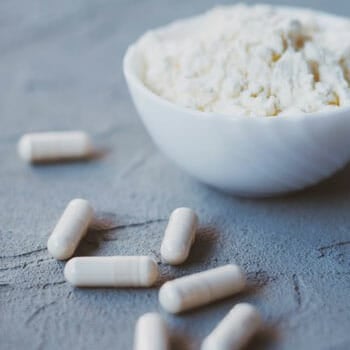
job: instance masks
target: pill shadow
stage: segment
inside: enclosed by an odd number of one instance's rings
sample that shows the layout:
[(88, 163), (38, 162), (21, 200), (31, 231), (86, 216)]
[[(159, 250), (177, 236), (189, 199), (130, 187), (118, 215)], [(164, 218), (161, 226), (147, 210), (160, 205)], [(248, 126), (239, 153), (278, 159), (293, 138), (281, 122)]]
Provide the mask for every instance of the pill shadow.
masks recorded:
[(105, 241), (105, 234), (112, 231), (118, 227), (118, 219), (116, 214), (110, 212), (98, 211), (95, 215), (94, 219), (89, 228), (85, 236), (81, 241), (77, 249), (76, 248), (75, 256), (85, 256), (94, 255), (100, 246), (103, 241)]
[(175, 330), (173, 330), (171, 331), (170, 340), (170, 350), (190, 350), (191, 348), (191, 342), (188, 336)]
[[(320, 182), (300, 191), (293, 192), (284, 196), (285, 199), (296, 200), (324, 200), (328, 201), (330, 197), (331, 199), (340, 198), (349, 198), (350, 190), (348, 185), (348, 181), (350, 173), (350, 164), (347, 164), (346, 166), (338, 171), (334, 174)], [(277, 200), (283, 196), (275, 198)], [(273, 201), (274, 197), (269, 200)]]
[(90, 230), (93, 231), (110, 231), (114, 229), (118, 228), (119, 224), (120, 224), (121, 220), (116, 214), (112, 212), (102, 211), (96, 211), (94, 215), (94, 217), (93, 221), (90, 226)]
[(244, 201), (253, 201), (257, 203), (274, 203), (278, 204), (282, 202), (296, 202), (300, 203), (300, 201), (327, 201), (327, 203), (331, 200), (349, 199), (350, 195), (350, 189), (348, 185), (348, 181), (350, 173), (350, 163), (343, 168), (338, 170), (338, 171), (327, 178), (315, 184), (305, 188), (287, 193), (276, 194), (272, 196), (257, 198), (242, 197), (223, 193), (223, 195), (232, 197), (233, 198), (239, 198)]
[(35, 168), (39, 168), (42, 166), (46, 167), (51, 166), (59, 166), (63, 164), (73, 164), (75, 163), (80, 164), (93, 162), (101, 159), (111, 152), (111, 150), (107, 148), (99, 148), (94, 150), (90, 153), (90, 154), (84, 157), (76, 158), (58, 158), (54, 160), (44, 160), (30, 163), (31, 166)]
[(174, 279), (178, 277), (176, 272), (173, 267), (166, 265), (162, 265), (162, 262), (158, 262), (159, 272), (160, 270), (160, 275), (155, 285), (156, 288), (160, 288), (163, 284)]
[(194, 243), (191, 249), (190, 254), (187, 260), (184, 264), (179, 266), (187, 267), (185, 268), (190, 267), (201, 264), (208, 261), (213, 252), (218, 239), (219, 233), (215, 227), (211, 226), (203, 226), (198, 229), (196, 233), (196, 238)]
[(102, 287), (94, 286), (84, 286), (86, 287), (78, 286), (73, 286), (68, 283), (70, 290), (73, 295), (82, 296), (93, 296), (98, 294), (99, 296), (98, 298), (104, 299), (105, 298), (112, 299), (116, 301), (116, 303), (122, 299), (130, 297), (130, 295), (134, 295), (135, 299), (140, 299), (145, 297), (149, 299), (153, 296), (158, 289), (154, 286), (146, 287), (141, 286), (139, 287), (133, 287), (111, 286), (100, 286)]
[[(157, 287), (159, 287), (166, 282), (185, 275), (188, 275), (195, 272), (191, 269), (198, 266), (202, 267), (203, 263), (210, 261), (209, 257), (211, 256), (216, 244), (218, 236), (218, 231), (214, 227), (210, 226), (203, 226), (198, 229), (196, 233), (196, 238), (194, 243), (190, 251), (188, 259), (182, 264), (173, 266), (165, 263), (159, 259), (158, 264), (160, 268), (160, 277), (156, 284)], [(186, 273), (183, 272), (185, 268)]]
[(112, 152), (112, 151), (110, 148), (106, 147), (98, 147), (92, 151), (88, 157), (86, 157), (86, 161), (94, 161), (102, 159)]
[(86, 235), (79, 244), (74, 254), (74, 256), (89, 256), (94, 255), (97, 251), (103, 238), (102, 235), (104, 234), (100, 231), (94, 230), (89, 230)]
[(273, 345), (277, 343), (280, 337), (279, 332), (276, 326), (269, 325), (265, 325), (249, 342), (242, 350), (263, 350), (271, 348)]

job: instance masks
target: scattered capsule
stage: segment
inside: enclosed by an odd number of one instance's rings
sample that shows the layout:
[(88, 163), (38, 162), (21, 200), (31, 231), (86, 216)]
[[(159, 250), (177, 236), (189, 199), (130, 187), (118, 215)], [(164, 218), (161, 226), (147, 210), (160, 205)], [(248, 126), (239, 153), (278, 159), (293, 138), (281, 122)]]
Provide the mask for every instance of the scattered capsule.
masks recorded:
[(256, 332), (261, 328), (262, 322), (260, 314), (255, 307), (247, 303), (240, 303), (233, 307), (231, 311), (226, 316), (208, 336), (204, 340), (201, 347), (201, 350), (238, 350), (245, 346)]
[(169, 338), (167, 328), (165, 323), (160, 314), (156, 313), (146, 313), (138, 319), (135, 330), (134, 346), (134, 350), (169, 350)]
[(195, 239), (195, 235), (198, 222), (197, 214), (191, 208), (178, 208), (173, 211), (170, 217), (161, 246), (161, 254), (163, 261), (172, 265), (182, 264), (187, 259), (191, 247)]
[(89, 135), (82, 131), (68, 131), (64, 132), (47, 132), (24, 134), (18, 142), (18, 152), (21, 158), (28, 162), (36, 163), (37, 162), (46, 162), (73, 159), (81, 159), (91, 156), (93, 147)]
[(165, 310), (171, 313), (176, 313), (197, 307), (229, 296), (242, 290), (245, 286), (246, 282), (245, 277), (242, 271), (237, 265), (230, 264), (183, 277), (167, 282), (160, 288), (159, 295), (159, 299), (160, 303)]
[(93, 210), (89, 202), (83, 199), (75, 199), (70, 201), (49, 238), (47, 244), (48, 252), (55, 258), (61, 260), (65, 260), (71, 257), (76, 249), (81, 239), (85, 235), (94, 215)]
[(145, 256), (102, 256), (97, 257), (76, 257), (68, 261), (65, 267), (64, 272), (66, 280), (74, 286), (81, 287), (150, 287), (155, 283), (159, 275), (158, 265), (151, 257)]

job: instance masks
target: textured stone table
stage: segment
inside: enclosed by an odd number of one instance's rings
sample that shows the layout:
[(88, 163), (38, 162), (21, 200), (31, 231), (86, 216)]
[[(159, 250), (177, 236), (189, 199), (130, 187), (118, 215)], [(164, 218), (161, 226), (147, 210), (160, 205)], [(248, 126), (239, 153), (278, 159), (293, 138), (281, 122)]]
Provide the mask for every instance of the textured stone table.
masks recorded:
[[(119, 289), (74, 289), (65, 283), (62, 272), (64, 264), (49, 257), (46, 248), (47, 238), (68, 201), (76, 196), (89, 199), (98, 210), (98, 217), (110, 219), (118, 227), (108, 231), (91, 231), (78, 249), (77, 255), (152, 254), (159, 262), (159, 246), (168, 215), (176, 206), (191, 206), (199, 212), (202, 226), (188, 263), (178, 268), (161, 267), (163, 280), (231, 262), (237, 262), (247, 271), (251, 288), (240, 296), (176, 317), (163, 314), (172, 329), (173, 349), (197, 349), (202, 339), (238, 300), (250, 301), (258, 306), (267, 322), (267, 327), (250, 349), (321, 350), (347, 350), (350, 345), (350, 168), (315, 188), (288, 197), (265, 200), (238, 199), (215, 191), (198, 183), (179, 170), (157, 151), (143, 128), (131, 103), (121, 72), (121, 60), (127, 45), (145, 30), (175, 18), (196, 13), (214, 5), (214, 1), (161, 1), (31, 1), (0, 1), (0, 238), (0, 349), (132, 349), (134, 322), (141, 313), (160, 309), (157, 300), (157, 288), (143, 290)], [(16, 143), (21, 134), (27, 131), (81, 129), (89, 131), (99, 145), (108, 149), (104, 156), (89, 162), (71, 163), (29, 167), (16, 156)], [(345, 1), (314, 1), (308, 3), (336, 13), (350, 15), (350, 5)]]

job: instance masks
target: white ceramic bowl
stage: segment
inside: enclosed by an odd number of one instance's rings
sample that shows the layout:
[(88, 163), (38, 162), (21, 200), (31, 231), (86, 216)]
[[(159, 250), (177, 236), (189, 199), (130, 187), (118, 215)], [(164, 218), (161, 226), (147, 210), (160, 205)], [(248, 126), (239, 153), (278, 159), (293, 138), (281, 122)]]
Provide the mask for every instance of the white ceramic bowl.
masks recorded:
[(146, 128), (159, 149), (182, 168), (200, 181), (224, 191), (243, 196), (259, 197), (276, 195), (301, 189), (316, 183), (332, 174), (345, 165), (350, 160), (350, 108), (340, 108), (331, 113), (325, 112), (278, 117), (258, 117), (228, 116), (191, 110), (174, 104), (155, 94), (143, 84), (141, 79), (142, 59), (137, 51), (136, 46), (132, 45), (128, 49), (124, 58), (124, 73), (132, 98)]

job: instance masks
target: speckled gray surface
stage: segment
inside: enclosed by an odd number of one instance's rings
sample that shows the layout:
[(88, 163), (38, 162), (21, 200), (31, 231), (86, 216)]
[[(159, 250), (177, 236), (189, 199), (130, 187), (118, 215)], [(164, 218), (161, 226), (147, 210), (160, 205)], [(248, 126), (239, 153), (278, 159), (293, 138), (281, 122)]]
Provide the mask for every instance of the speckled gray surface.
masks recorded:
[[(198, 349), (201, 340), (238, 300), (248, 300), (258, 306), (266, 320), (267, 328), (254, 342), (250, 349), (319, 350), (333, 349), (345, 350), (350, 348), (350, 167), (318, 187), (288, 197), (265, 200), (238, 199), (212, 190), (194, 181), (168, 161), (156, 150), (142, 126), (131, 103), (121, 72), (121, 59), (127, 45), (145, 30), (181, 16), (191, 15), (214, 5), (216, 1), (164, 1), (160, 0), (136, 1), (0, 1), (0, 238), (0, 349), (132, 349), (134, 322), (141, 313), (160, 309), (157, 300), (157, 288), (143, 290), (119, 289), (73, 289), (63, 279), (63, 264), (49, 257), (45, 247), (48, 236), (68, 201), (75, 197), (86, 197), (98, 209), (100, 217), (111, 217), (120, 227), (106, 232), (90, 232), (79, 248), (76, 255), (151, 254), (159, 260), (160, 241), (169, 212), (177, 206), (191, 206), (199, 212), (201, 227), (188, 263), (178, 268), (161, 267), (163, 280), (231, 262), (237, 262), (248, 272), (251, 288), (240, 296), (179, 316), (164, 315), (172, 330), (173, 349), (186, 350)], [(22, 133), (35, 130), (80, 128), (90, 132), (98, 144), (109, 149), (105, 156), (90, 162), (30, 167), (18, 159), (15, 144)], [(307, 5), (341, 14), (350, 15), (350, 4), (345, 1), (315, 1), (307, 1)], [(306, 3), (299, 0), (293, 4)]]

